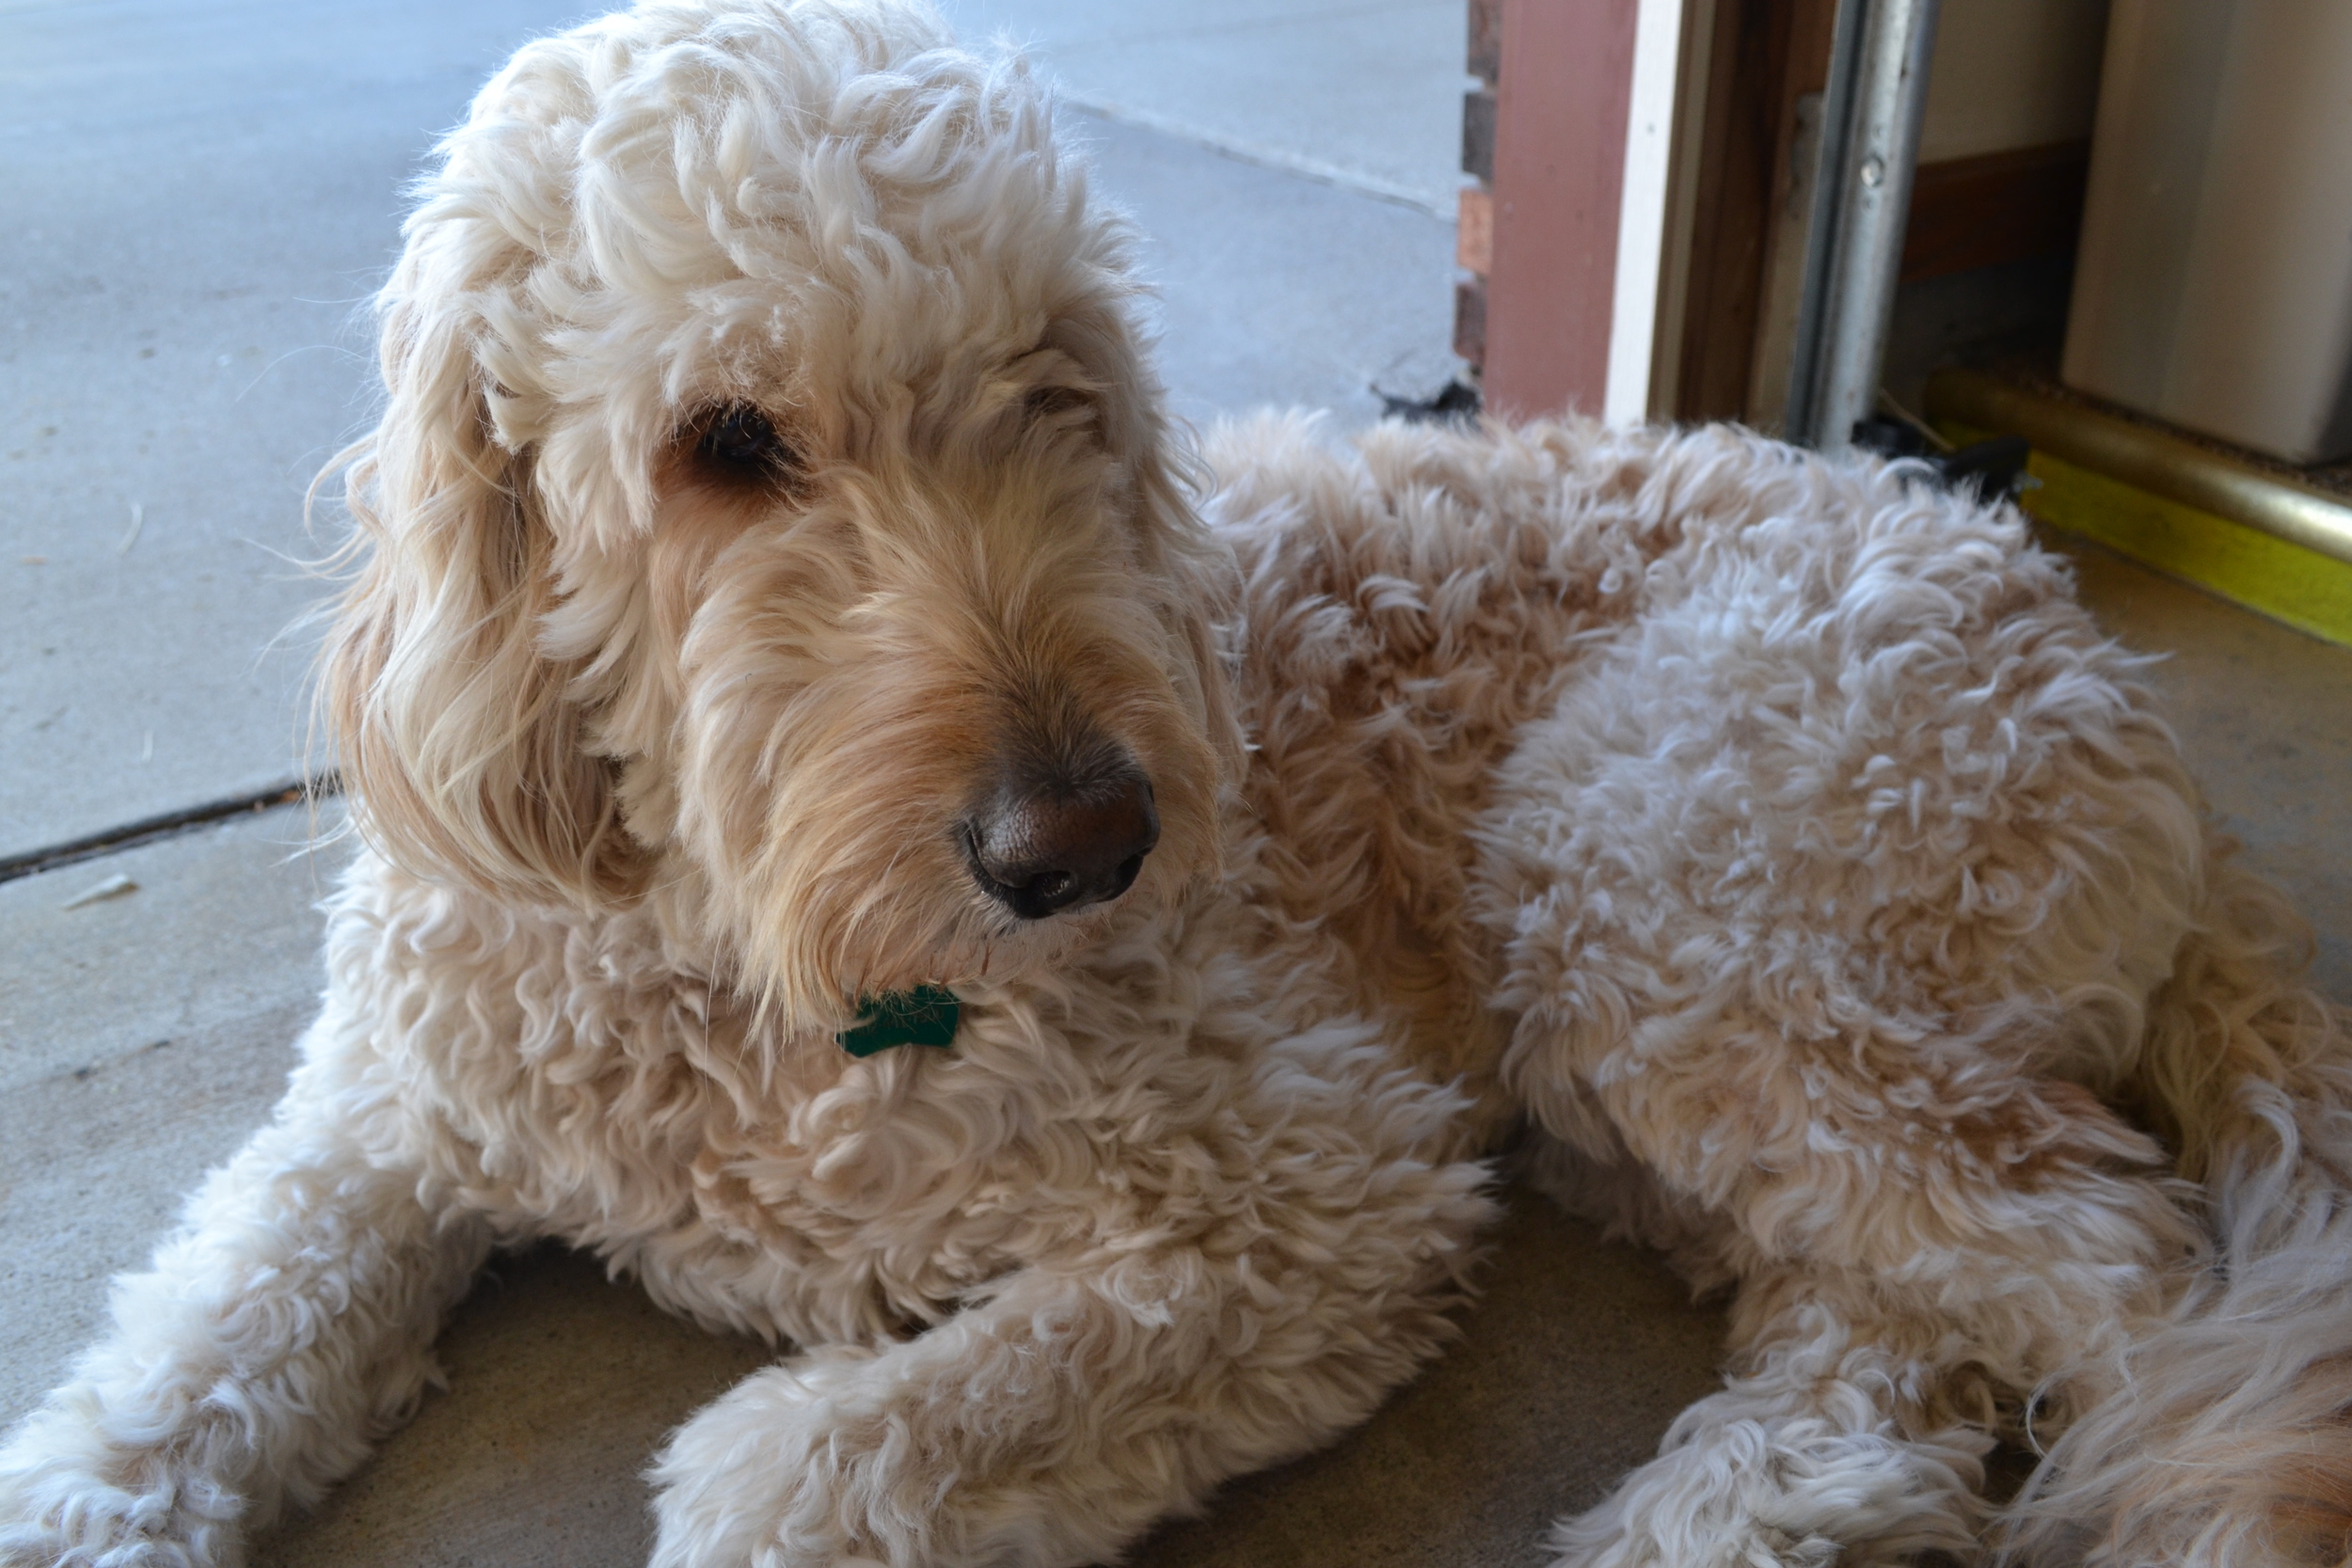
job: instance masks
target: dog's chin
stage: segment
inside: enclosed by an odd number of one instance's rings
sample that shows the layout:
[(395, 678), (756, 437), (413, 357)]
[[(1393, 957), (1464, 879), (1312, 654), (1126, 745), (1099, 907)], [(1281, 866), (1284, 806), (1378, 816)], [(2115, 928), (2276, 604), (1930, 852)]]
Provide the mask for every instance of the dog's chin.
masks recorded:
[(966, 998), (1006, 986), (1055, 987), (1057, 975), (1083, 965), (1087, 955), (1148, 915), (1160, 892), (1148, 877), (1117, 898), (1041, 919), (1024, 920), (977, 895), (925, 940), (911, 942), (884, 953), (833, 950), (831, 963), (808, 964), (809, 954), (773, 953), (761, 964), (757, 946), (738, 946), (744, 958), (736, 966), (741, 991), (769, 1019), (790, 1033), (829, 1038), (853, 1022), (863, 999), (930, 986), (943, 987)]
[(905, 982), (940, 984), (953, 990), (1041, 981), (1076, 962), (1123, 924), (1136, 916), (1152, 894), (1142, 882), (1115, 898), (1041, 919), (1025, 920), (991, 903), (977, 907), (967, 927), (931, 958), (933, 973)]

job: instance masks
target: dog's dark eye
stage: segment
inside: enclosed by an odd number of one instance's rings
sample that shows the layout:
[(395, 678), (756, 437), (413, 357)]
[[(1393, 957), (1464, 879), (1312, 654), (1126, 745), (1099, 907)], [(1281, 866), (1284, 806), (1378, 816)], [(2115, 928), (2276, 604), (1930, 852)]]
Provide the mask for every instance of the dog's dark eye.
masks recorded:
[(1027, 419), (1033, 423), (1058, 421), (1065, 416), (1076, 416), (1070, 422), (1091, 419), (1095, 409), (1092, 399), (1085, 392), (1068, 387), (1051, 387), (1033, 389), (1024, 399)]
[(695, 444), (695, 455), (700, 464), (720, 476), (744, 483), (767, 483), (787, 477), (796, 464), (795, 453), (764, 412), (748, 404), (729, 404), (710, 416)]

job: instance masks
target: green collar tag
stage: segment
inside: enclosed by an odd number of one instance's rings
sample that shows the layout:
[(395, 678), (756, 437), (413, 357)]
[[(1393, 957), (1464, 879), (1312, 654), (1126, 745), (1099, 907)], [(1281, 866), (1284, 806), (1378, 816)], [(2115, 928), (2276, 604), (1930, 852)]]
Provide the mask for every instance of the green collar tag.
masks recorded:
[(836, 1035), (837, 1043), (852, 1056), (863, 1058), (896, 1046), (910, 1044), (944, 1049), (951, 1047), (960, 1021), (960, 1002), (953, 992), (939, 986), (922, 985), (910, 991), (893, 991), (861, 997), (857, 1024)]

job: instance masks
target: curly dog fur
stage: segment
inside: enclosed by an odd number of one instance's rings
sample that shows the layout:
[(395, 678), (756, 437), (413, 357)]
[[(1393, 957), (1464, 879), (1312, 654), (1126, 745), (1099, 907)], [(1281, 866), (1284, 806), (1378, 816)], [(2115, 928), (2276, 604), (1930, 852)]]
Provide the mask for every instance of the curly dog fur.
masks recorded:
[[(1362, 1419), (1446, 1340), (1508, 1139), (1565, 1203), (1666, 1251), (1697, 1287), (1737, 1291), (1729, 1376), (1600, 1509), (1560, 1526), (1550, 1549), (1571, 1565), (1881, 1564), (1934, 1553), (2102, 1564), (2336, 1562), (2352, 1534), (2352, 1060), (2342, 1018), (2295, 983), (2295, 920), (2219, 850), (2132, 658), (2102, 639), (2021, 524), (1873, 465), (1833, 466), (1734, 430), (1378, 429), (1342, 451), (1295, 419), (1223, 430), (1196, 461), (1169, 427), (1137, 332), (1127, 230), (1095, 199), (1020, 62), (964, 54), (917, 8), (863, 0), (654, 0), (521, 51), (445, 143), (380, 302), (386, 411), (346, 465), (359, 564), (327, 642), (323, 696), (367, 845), (331, 903), (328, 994), (276, 1120), (204, 1185), (150, 1271), (119, 1283), (113, 1333), (0, 1450), (0, 1559), (11, 1564), (227, 1564), (245, 1528), (346, 1475), (430, 1381), (435, 1330), (492, 1248), (547, 1235), (597, 1251), (674, 1310), (792, 1348), (681, 1427), (656, 1462), (659, 1564), (1073, 1564), (1103, 1559), (1232, 1476), (1314, 1448)], [(862, 997), (925, 984), (961, 999), (954, 1047), (847, 1055), (834, 1041)], [(1983, 1501), (1984, 1458), (2000, 1435), (2047, 1446), (2020, 1498)]]

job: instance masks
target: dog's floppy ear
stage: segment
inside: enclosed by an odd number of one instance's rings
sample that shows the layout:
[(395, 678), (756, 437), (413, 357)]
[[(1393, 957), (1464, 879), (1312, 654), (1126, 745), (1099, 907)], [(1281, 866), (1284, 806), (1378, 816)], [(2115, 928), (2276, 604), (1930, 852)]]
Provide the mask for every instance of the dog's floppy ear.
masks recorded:
[(638, 884), (639, 852), (622, 826), (609, 763), (585, 750), (582, 714), (565, 691), (574, 670), (542, 653), (540, 624), (555, 601), (554, 540), (532, 496), (529, 457), (509, 450), (494, 428), (485, 360), (496, 356), (493, 331), (466, 294), (420, 287), (413, 253), (382, 296), (382, 366), (389, 401), (378, 428), (345, 455), (345, 495), (359, 568), (339, 602), (322, 657), (319, 705), (364, 835), (391, 860), (421, 875), (456, 879), (507, 899), (603, 907), (628, 898)]

